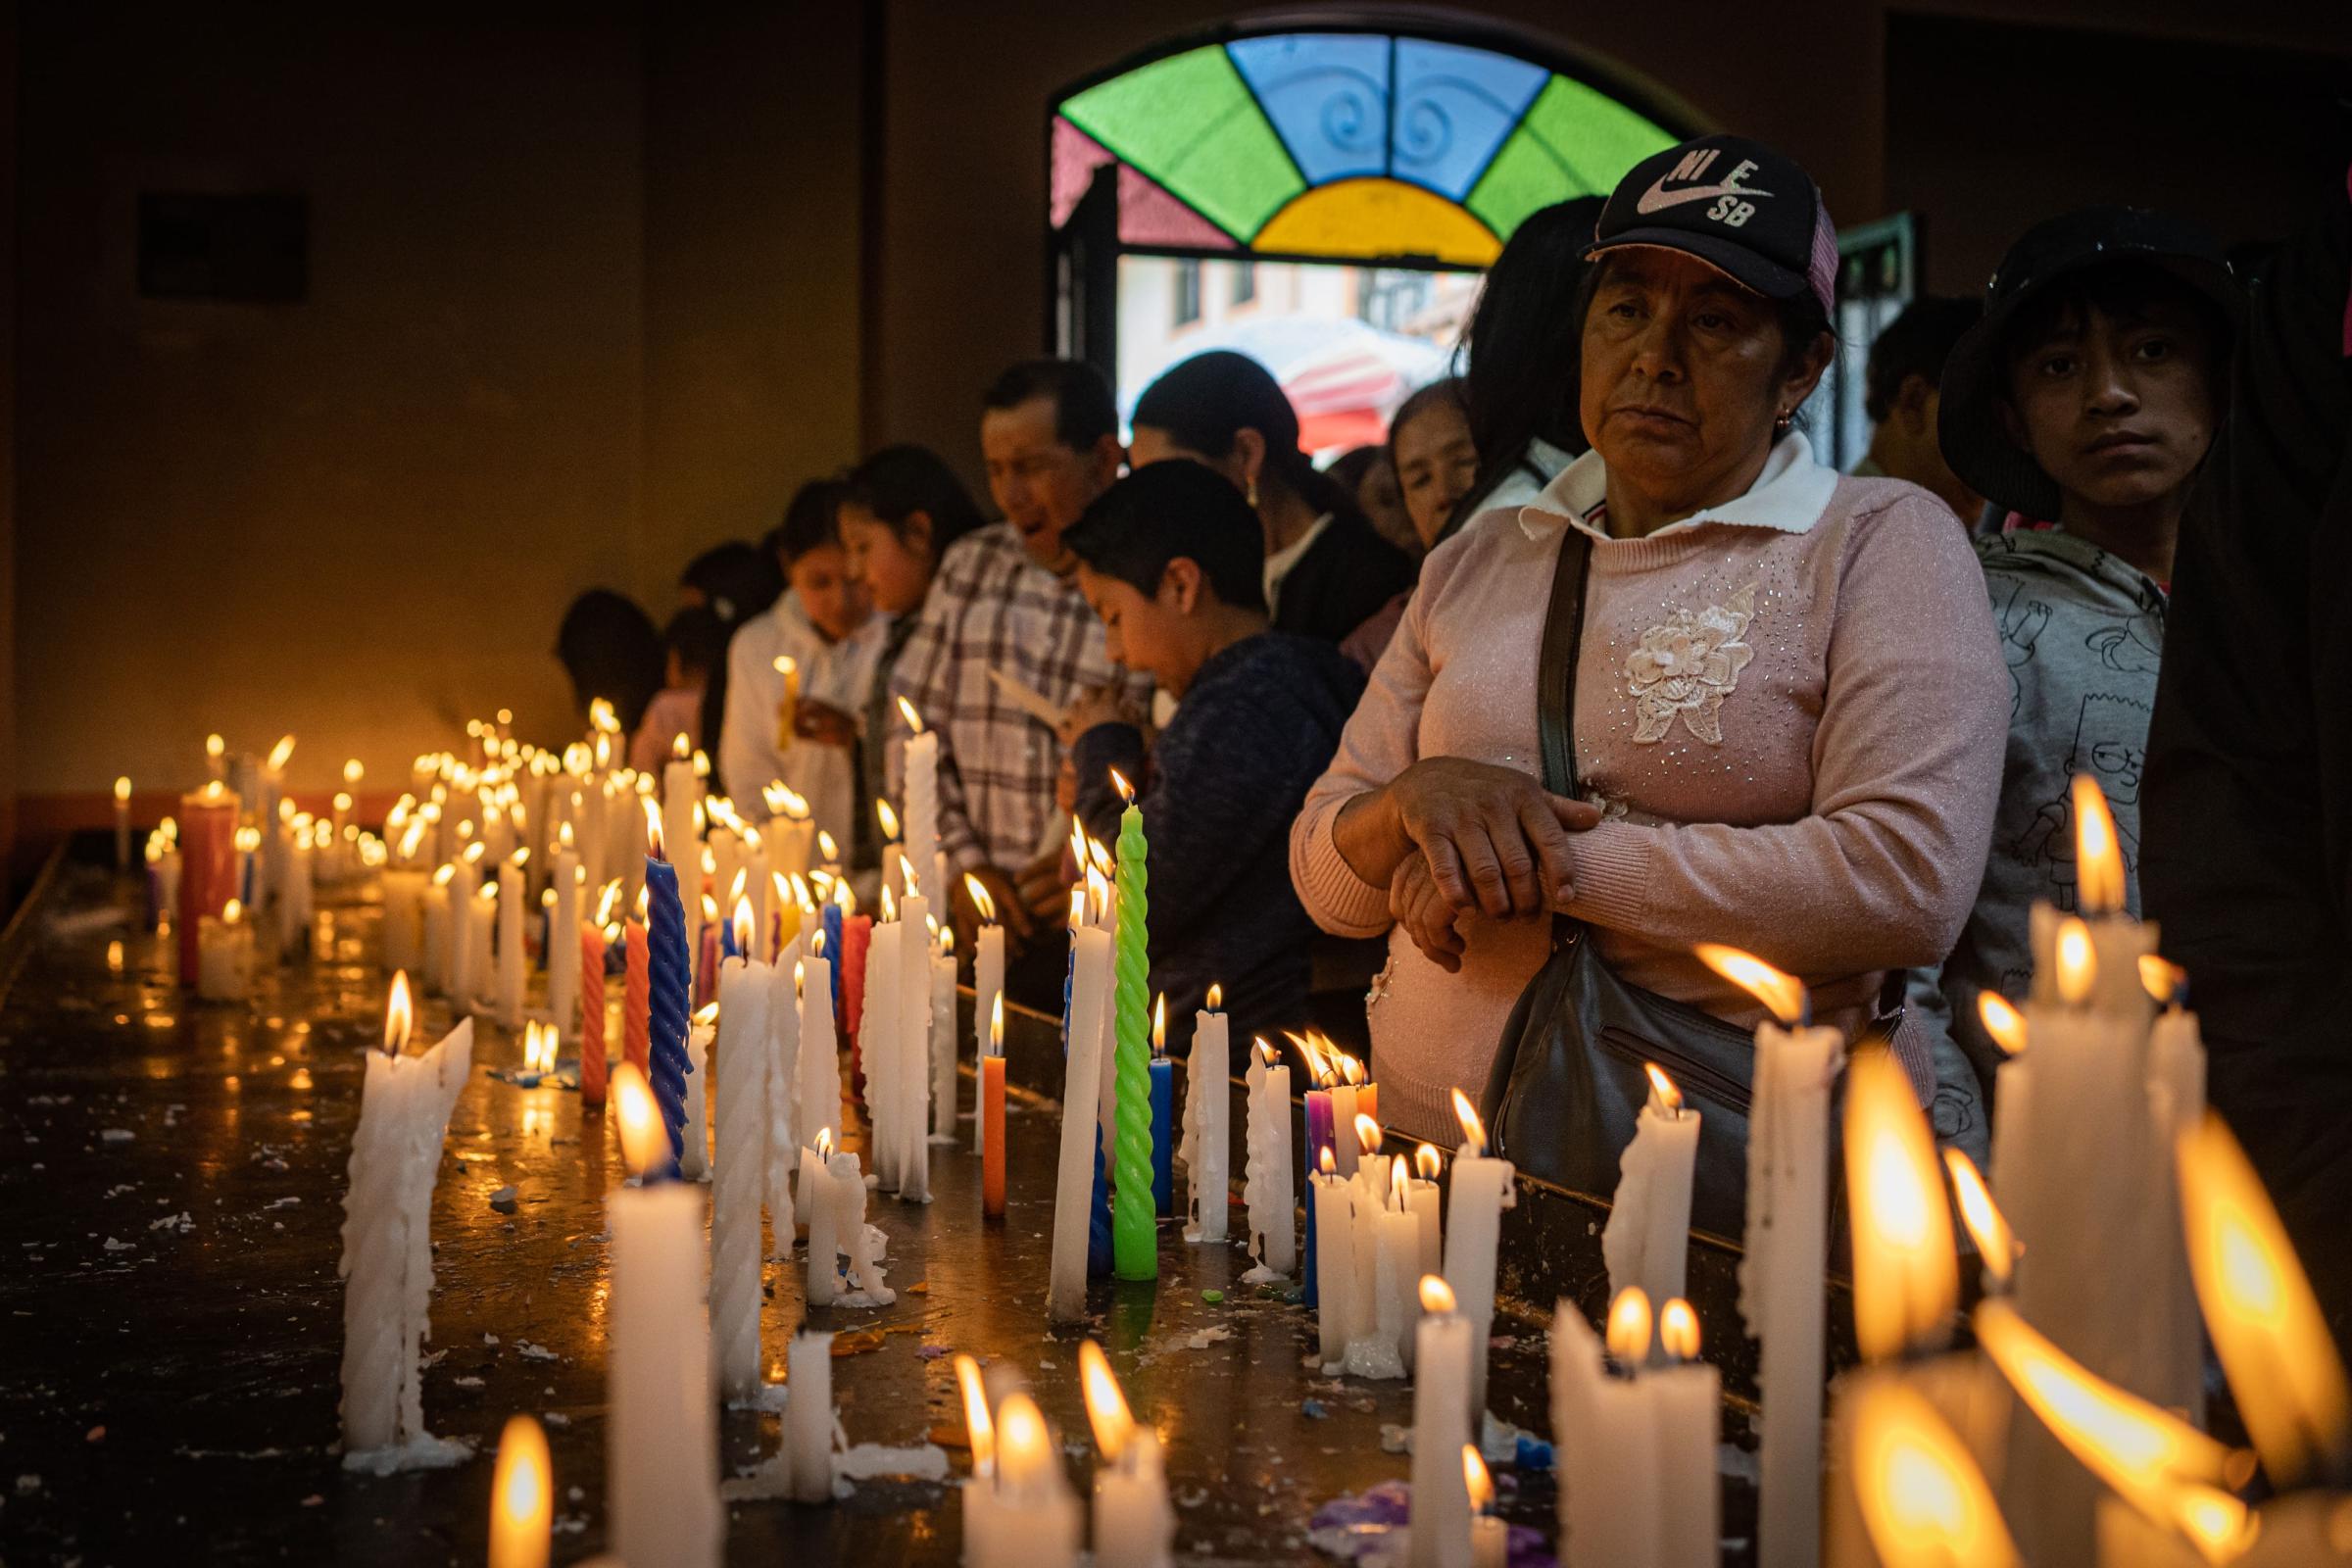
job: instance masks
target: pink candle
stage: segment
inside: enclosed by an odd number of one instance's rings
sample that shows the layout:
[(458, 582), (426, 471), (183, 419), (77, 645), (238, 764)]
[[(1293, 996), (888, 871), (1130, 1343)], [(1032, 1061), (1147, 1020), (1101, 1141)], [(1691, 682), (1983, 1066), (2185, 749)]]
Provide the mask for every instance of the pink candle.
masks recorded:
[(192, 988), (197, 978), (197, 947), (200, 916), (220, 916), (229, 899), (238, 897), (239, 858), (233, 843), (240, 808), (240, 798), (216, 781), (181, 799), (178, 839), (181, 863), (177, 911), (180, 984)]
[(865, 961), (871, 934), (872, 922), (870, 915), (857, 914), (845, 918), (842, 927), (842, 954), (836, 970), (842, 981), (842, 1018), (851, 1040), (852, 1094), (863, 1097), (861, 1054), (858, 1050), (858, 1039), (862, 1016)]
[(624, 982), (624, 1057), (642, 1073), (650, 1071), (650, 975), (647, 926), (633, 918), (624, 925), (626, 963)]
[(609, 1067), (605, 1032), (606, 993), (605, 974), (606, 943), (601, 931), (592, 923), (582, 922), (579, 928), (580, 956), (580, 1090), (584, 1107), (598, 1107), (606, 1103)]

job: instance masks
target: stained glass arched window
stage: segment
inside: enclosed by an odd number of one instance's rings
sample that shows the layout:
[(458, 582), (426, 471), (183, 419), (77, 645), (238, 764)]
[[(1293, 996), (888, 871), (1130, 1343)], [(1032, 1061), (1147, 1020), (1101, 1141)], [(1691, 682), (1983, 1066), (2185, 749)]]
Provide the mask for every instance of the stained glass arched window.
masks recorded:
[(1441, 266), (1484, 268), (1529, 212), (1577, 195), (1605, 193), (1630, 165), (1680, 138), (1648, 114), (1585, 80), (1503, 50), (1396, 31), (1320, 30), (1245, 34), (1163, 53), (1066, 94), (1055, 107), (1052, 134), (1053, 223), (1063, 227), (1104, 166), (1116, 166), (1118, 242), (1123, 247), (1335, 259), (1408, 258)]

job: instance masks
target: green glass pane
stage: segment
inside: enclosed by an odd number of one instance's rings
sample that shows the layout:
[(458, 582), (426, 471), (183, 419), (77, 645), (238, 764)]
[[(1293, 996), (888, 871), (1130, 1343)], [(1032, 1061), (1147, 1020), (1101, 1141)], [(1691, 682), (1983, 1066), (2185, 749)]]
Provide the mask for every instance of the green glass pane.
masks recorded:
[(1583, 83), (1554, 74), (1474, 187), (1466, 205), (1505, 240), (1529, 214), (1544, 206), (1581, 195), (1608, 193), (1625, 172), (1640, 160), (1673, 144), (1677, 138), (1638, 113)]
[(1211, 45), (1154, 62), (1066, 99), (1059, 112), (1096, 139), (1245, 242), (1305, 183), (1222, 47)]

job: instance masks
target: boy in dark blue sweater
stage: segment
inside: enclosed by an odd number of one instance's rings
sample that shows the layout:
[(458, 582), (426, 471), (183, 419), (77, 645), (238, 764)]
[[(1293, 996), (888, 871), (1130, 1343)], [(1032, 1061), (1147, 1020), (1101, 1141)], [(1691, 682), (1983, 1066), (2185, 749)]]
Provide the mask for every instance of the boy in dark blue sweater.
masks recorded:
[(1200, 464), (1176, 459), (1140, 468), (1098, 499), (1062, 541), (1078, 560), (1077, 585), (1104, 624), (1112, 663), (1146, 675), (1179, 701), (1173, 718), (1149, 748), (1141, 722), (1104, 693), (1082, 698), (1065, 716), (1063, 739), (1074, 760), (1077, 817), (1088, 835), (1114, 844), (1123, 805), (1109, 777), (1114, 768), (1137, 786), (1148, 839), (1151, 984), (1167, 996), (1171, 1051), (1185, 1041), (1211, 983), (1222, 985), (1236, 1072), (1253, 1036), (1305, 1025), (1312, 925), (1291, 888), (1287, 835), (1308, 788), (1328, 764), (1365, 681), (1361, 672), (1326, 642), (1270, 631), (1263, 589), (1263, 531), (1255, 514), (1231, 482)]

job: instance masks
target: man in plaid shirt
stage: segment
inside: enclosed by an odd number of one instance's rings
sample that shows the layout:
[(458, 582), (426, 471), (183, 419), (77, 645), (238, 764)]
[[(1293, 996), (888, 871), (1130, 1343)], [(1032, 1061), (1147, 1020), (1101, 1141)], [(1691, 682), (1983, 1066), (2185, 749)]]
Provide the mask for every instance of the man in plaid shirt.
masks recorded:
[[(1016, 364), (985, 394), (981, 435), (990, 488), (1006, 520), (967, 535), (948, 548), (891, 681), (940, 736), (939, 845), (950, 866), (959, 946), (968, 952), (977, 915), (961, 878), (968, 871), (986, 886), (1015, 950), (1065, 910), (1056, 791), (1062, 754), (1053, 725), (1019, 706), (990, 677), (992, 667), (1039, 694), (1057, 710), (1114, 682), (1135, 711), (1148, 711), (1150, 683), (1113, 668), (1105, 656), (1102, 627), (1071, 580), (1073, 564), (1060, 536), (1116, 478), (1123, 457), (1112, 391), (1098, 369), (1081, 362), (1043, 360)], [(889, 747), (889, 784), (894, 798), (903, 796), (900, 746)]]

